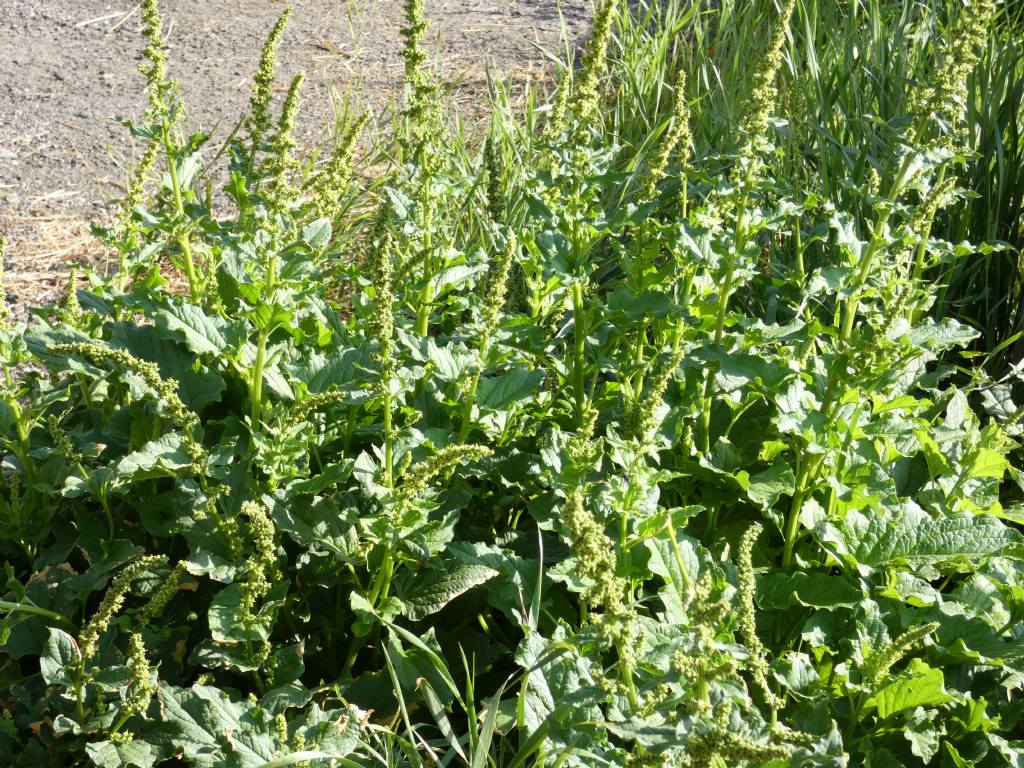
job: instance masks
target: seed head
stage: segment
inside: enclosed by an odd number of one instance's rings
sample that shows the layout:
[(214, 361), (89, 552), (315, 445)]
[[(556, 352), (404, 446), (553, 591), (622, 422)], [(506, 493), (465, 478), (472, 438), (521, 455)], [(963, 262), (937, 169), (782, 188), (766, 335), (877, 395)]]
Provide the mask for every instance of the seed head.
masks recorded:
[(678, 149), (680, 153), (682, 170), (681, 174), (682, 184), (686, 185), (686, 171), (692, 138), (690, 128), (690, 114), (686, 96), (686, 70), (680, 69), (677, 74), (672, 121), (663, 138), (657, 155), (652, 164), (641, 195), (641, 202), (649, 202), (655, 200), (658, 185), (665, 176), (672, 155)]
[(272, 99), (272, 88), (275, 80), (276, 58), (278, 47), (292, 10), (291, 6), (287, 6), (275, 24), (264, 44), (257, 72), (254, 78), (254, 88), (250, 101), (247, 127), (252, 145), (253, 155), (257, 151), (258, 147), (271, 128), (271, 118), (270, 107)]
[(47, 429), (58, 451), (68, 463), (73, 464), (81, 462), (83, 458), (82, 454), (76, 448), (67, 432), (61, 427), (60, 420), (57, 416), (51, 414), (46, 419)]
[(872, 656), (865, 666), (863, 674), (864, 680), (874, 684), (883, 680), (893, 666), (898, 663), (910, 653), (922, 645), (927, 637), (939, 628), (940, 624), (936, 622), (929, 622), (907, 630), (894, 640), (888, 642)]
[(402, 54), (404, 64), (405, 106), (402, 117), (406, 128), (401, 141), (407, 159), (413, 159), (422, 166), (426, 160), (429, 166), (433, 154), (426, 149), (433, 144), (433, 137), (440, 120), (440, 90), (435, 79), (426, 67), (427, 56), (423, 49), (423, 42), (429, 25), (424, 13), (424, 0), (405, 0), (404, 9), (406, 24), (401, 31), (405, 42)]
[(160, 616), (167, 605), (177, 593), (181, 578), (185, 571), (185, 565), (184, 561), (179, 561), (171, 571), (168, 577), (157, 591), (146, 604), (141, 612), (140, 619), (144, 624)]
[(396, 492), (396, 499), (400, 510), (416, 497), (429, 489), (431, 480), (436, 477), (444, 475), (459, 465), (484, 458), (493, 453), (487, 446), (468, 444), (460, 444), (444, 447), (424, 461), (415, 465), (403, 476), (401, 485)]
[(305, 78), (305, 72), (299, 71), (292, 80), (283, 105), (271, 151), (271, 156), (267, 162), (269, 181), (267, 195), (270, 208), (278, 213), (284, 210), (296, 199), (298, 191), (291, 182), (291, 177), (298, 165), (292, 154), (297, 145), (294, 135), (299, 104), (299, 93)]
[(741, 161), (733, 171), (733, 182), (739, 184), (752, 169), (758, 165), (758, 159), (764, 148), (769, 118), (776, 104), (778, 94), (776, 82), (783, 58), (783, 50), (790, 21), (795, 5), (795, 0), (785, 0), (766, 49), (760, 61), (754, 70), (754, 84), (746, 106), (746, 113), (741, 127), (744, 141), (740, 154)]
[(77, 290), (77, 267), (71, 266), (68, 279), (62, 298), (58, 315), (61, 321), (75, 328), (80, 328), (83, 317), (82, 309), (78, 299)]
[(766, 704), (772, 709), (779, 709), (783, 703), (769, 688), (767, 678), (768, 667), (764, 649), (756, 630), (754, 597), (756, 592), (756, 583), (753, 569), (752, 554), (754, 545), (761, 532), (761, 525), (755, 524), (748, 528), (741, 538), (738, 551), (737, 566), (739, 581), (737, 590), (738, 608), (738, 631), (750, 654), (748, 668), (755, 683), (760, 690)]
[(664, 395), (672, 378), (682, 362), (683, 352), (681, 349), (674, 352), (660, 367), (650, 386), (649, 392), (630, 403), (626, 413), (626, 425), (633, 437), (644, 442), (648, 441), (652, 432), (657, 425), (657, 409), (663, 403)]
[(142, 557), (127, 566), (115, 577), (96, 611), (79, 634), (78, 642), (83, 661), (88, 661), (94, 657), (98, 649), (98, 641), (122, 606), (133, 581), (143, 572), (167, 563), (167, 557), (160, 555)]
[(138, 633), (132, 633), (129, 642), (127, 663), (130, 675), (128, 687), (123, 709), (124, 715), (144, 715), (148, 709), (151, 700), (156, 688), (153, 679), (152, 670), (146, 656), (146, 649), (142, 636)]
[(505, 206), (504, 199), (504, 190), (502, 168), (502, 159), (497, 149), (497, 142), (492, 132), (485, 141), (483, 161), (487, 176), (486, 196), (489, 215), (494, 223), (502, 220)]
[(484, 283), (485, 289), (480, 299), (482, 303), (481, 316), (481, 346), (489, 344), (498, 328), (508, 292), (509, 275), (517, 250), (517, 243), (515, 237), (510, 235), (505, 247), (501, 252), (498, 258), (492, 263), (488, 278)]
[(167, 80), (167, 56), (162, 31), (162, 22), (157, 0), (143, 0), (142, 7), (143, 35), (147, 43), (143, 53), (144, 62), (140, 67), (140, 71), (146, 79), (149, 96), (149, 104), (147, 119), (152, 122), (156, 122), (169, 113), (178, 86), (176, 81)]
[(919, 142), (924, 139), (931, 120), (935, 121), (940, 129), (949, 132), (946, 138), (935, 140), (940, 146), (966, 145), (967, 137), (963, 123), (967, 97), (967, 80), (980, 58), (980, 52), (985, 46), (989, 27), (996, 10), (994, 0), (971, 0), (962, 10), (949, 34), (942, 42), (938, 59), (942, 63), (935, 80), (912, 92), (910, 97), (911, 111), (920, 118), (915, 139)]
[[(98, 343), (80, 342), (53, 344), (48, 350), (54, 355), (80, 357), (97, 365), (111, 365), (123, 368), (139, 376), (151, 390), (155, 392), (156, 398), (164, 408), (167, 418), (188, 436), (199, 424), (199, 418), (185, 406), (178, 393), (179, 385), (176, 379), (164, 377), (156, 364), (137, 358), (127, 351), (106, 346)], [(196, 446), (195, 450), (201, 450), (201, 446)]]
[(600, 96), (600, 86), (607, 71), (608, 49), (613, 24), (617, 15), (619, 0), (603, 0), (594, 17), (593, 30), (584, 54), (578, 84), (572, 99), (572, 112), (577, 124), (577, 129), (588, 136), (595, 122), (600, 117), (596, 114)]
[(10, 311), (7, 305), (7, 295), (4, 282), (5, 270), (5, 263), (7, 244), (7, 239), (0, 234), (0, 329), (2, 329), (10, 316)]
[(339, 205), (352, 180), (354, 173), (353, 162), (355, 153), (356, 141), (370, 118), (364, 113), (353, 125), (348, 128), (334, 146), (329, 160), (322, 171), (313, 182), (314, 190), (313, 207), (317, 217), (326, 218), (333, 221), (340, 214)]

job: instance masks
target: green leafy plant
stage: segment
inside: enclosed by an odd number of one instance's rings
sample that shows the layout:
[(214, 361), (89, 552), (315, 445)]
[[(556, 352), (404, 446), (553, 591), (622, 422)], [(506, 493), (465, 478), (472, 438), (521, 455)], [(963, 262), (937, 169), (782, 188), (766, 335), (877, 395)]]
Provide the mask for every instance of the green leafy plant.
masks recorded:
[[(345, 111), (326, 152), (298, 161), (301, 74), (274, 105), (275, 50), (286, 31), (286, 10), (264, 46), (249, 110), (221, 151), (209, 153), (203, 133), (185, 137), (178, 88), (167, 78), (160, 14), (153, 0), (143, 3), (148, 110), (144, 122), (123, 121), (144, 145), (122, 211), (97, 233), (120, 258), (112, 274), (87, 272), (85, 286), (21, 325), (0, 314), (0, 543), (5, 563), (0, 612), (0, 759), (11, 766), (536, 766), (1012, 766), (1021, 760), (1024, 580), (1017, 373), (975, 366), (976, 329), (945, 312), (931, 278), (997, 246), (952, 239), (954, 214), (973, 203), (960, 172), (980, 160), (961, 132), (973, 115), (959, 100), (990, 60), (1010, 10), (980, 2), (942, 19), (941, 27), (968, 31), (942, 48), (904, 3), (599, 3), (579, 67), (564, 60), (551, 93), (527, 92), (525, 111), (512, 110), (504, 84), (493, 83), (493, 114), (481, 137), (470, 136), (448, 105), (424, 49), (424, 3), (405, 2), (404, 101), (387, 132), (369, 116)], [(824, 107), (868, 87), (885, 119), (841, 126)], [(875, 85), (852, 66), (863, 35), (872, 70), (896, 60), (898, 77)], [(215, 203), (203, 162), (227, 163), (225, 197)]]

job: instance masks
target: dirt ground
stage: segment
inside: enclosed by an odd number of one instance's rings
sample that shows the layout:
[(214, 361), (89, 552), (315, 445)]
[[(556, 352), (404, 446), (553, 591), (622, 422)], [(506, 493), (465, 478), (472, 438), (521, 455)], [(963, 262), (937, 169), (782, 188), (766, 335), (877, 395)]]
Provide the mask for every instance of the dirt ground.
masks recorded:
[[(103, 258), (87, 222), (100, 219), (118, 194), (134, 148), (125, 130), (112, 117), (141, 115), (145, 102), (140, 74), (140, 10), (136, 0), (0, 0), (0, 231), (9, 241), (6, 279), (9, 301), (20, 308), (53, 300), (62, 289), (69, 262)], [(292, 17), (279, 50), (279, 90), (299, 68), (307, 72), (301, 119), (306, 143), (311, 145), (323, 139), (338, 99), (359, 91), (365, 105), (381, 111), (400, 96), (402, 0), (294, 0)], [(286, 3), (275, 0), (164, 0), (161, 4), (169, 46), (171, 75), (180, 79), (190, 122), (217, 135), (227, 134), (246, 106), (263, 39)], [(455, 98), (472, 112), (472, 94), (484, 85), (488, 64), (498, 73), (524, 78), (542, 77), (546, 67), (542, 49), (557, 50), (563, 27), (571, 40), (583, 32), (590, 14), (590, 0), (426, 0), (433, 43), (441, 59), (443, 77), (453, 86)]]

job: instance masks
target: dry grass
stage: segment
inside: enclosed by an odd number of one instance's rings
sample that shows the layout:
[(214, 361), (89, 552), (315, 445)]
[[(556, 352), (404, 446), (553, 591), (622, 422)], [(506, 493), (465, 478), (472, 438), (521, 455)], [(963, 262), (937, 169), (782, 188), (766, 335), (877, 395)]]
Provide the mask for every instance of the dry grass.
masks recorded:
[(104, 246), (92, 233), (89, 222), (74, 214), (52, 213), (34, 215), (30, 214), (8, 214), (0, 217), (0, 229), (9, 240), (4, 281), (10, 303), (21, 310), (54, 302), (61, 294), (72, 264), (85, 264), (102, 271), (106, 263), (107, 255)]

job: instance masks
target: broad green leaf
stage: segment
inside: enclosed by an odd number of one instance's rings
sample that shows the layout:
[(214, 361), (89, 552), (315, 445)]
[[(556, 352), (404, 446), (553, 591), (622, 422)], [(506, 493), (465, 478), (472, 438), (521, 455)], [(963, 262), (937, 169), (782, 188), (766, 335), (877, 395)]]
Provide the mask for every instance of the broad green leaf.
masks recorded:
[(819, 573), (797, 572), (792, 573), (772, 572), (758, 578), (758, 604), (765, 609), (786, 609), (797, 605), (832, 610), (839, 608), (856, 606), (863, 598), (863, 592), (844, 577)]
[(399, 595), (404, 607), (402, 612), (413, 621), (419, 621), (439, 611), (458, 596), (498, 575), (498, 571), (481, 564), (467, 564), (454, 561), (446, 561), (441, 567), (418, 573)]
[(992, 516), (960, 514), (935, 519), (910, 502), (894, 510), (864, 513), (856, 510), (850, 511), (841, 523), (824, 522), (817, 527), (817, 534), (823, 545), (850, 569), (865, 568), (869, 570), (900, 565), (913, 569), (962, 561), (973, 562), (1003, 553), (1020, 544), (1022, 535)]
[(191, 351), (199, 355), (228, 356), (236, 352), (242, 337), (238, 327), (220, 317), (208, 315), (201, 309), (191, 304), (163, 300), (158, 303), (144, 302), (143, 307), (153, 319), (157, 327), (165, 337), (184, 342)]
[(879, 717), (885, 719), (898, 712), (918, 707), (933, 707), (955, 700), (945, 689), (943, 671), (932, 667), (922, 660), (916, 658), (911, 660), (906, 670), (879, 690), (874, 697)]
[(330, 220), (326, 218), (322, 218), (314, 221), (303, 227), (300, 237), (305, 244), (313, 248), (320, 248), (328, 243), (332, 234), (332, 228)]
[(195, 686), (188, 690), (164, 684), (158, 690), (162, 723), (148, 736), (158, 744), (165, 743), (180, 751), (189, 764), (201, 768), (259, 768), (278, 756), (270, 717), (251, 703), (244, 700), (234, 701), (226, 692), (210, 686)]
[(494, 410), (501, 410), (516, 402), (528, 399), (536, 394), (540, 384), (544, 377), (542, 372), (518, 367), (497, 376), (481, 377), (477, 392), (477, 403), (479, 407)]
[(191, 466), (192, 460), (183, 447), (180, 434), (172, 433), (147, 443), (144, 447), (123, 457), (112, 465), (114, 477), (119, 483), (130, 482), (164, 476), (173, 476), (176, 471)]
[(96, 768), (150, 768), (168, 757), (167, 750), (161, 750), (154, 745), (140, 739), (131, 739), (127, 741), (107, 741), (91, 742), (86, 745), (86, 751)]
[(750, 476), (747, 491), (748, 498), (763, 509), (770, 509), (782, 495), (793, 495), (795, 479), (791, 466), (784, 461), (778, 460), (767, 470)]
[(81, 659), (81, 655), (75, 639), (65, 631), (51, 627), (49, 631), (49, 636), (42, 654), (39, 658), (40, 671), (44, 681), (50, 685), (69, 685), (77, 675), (77, 667)]

